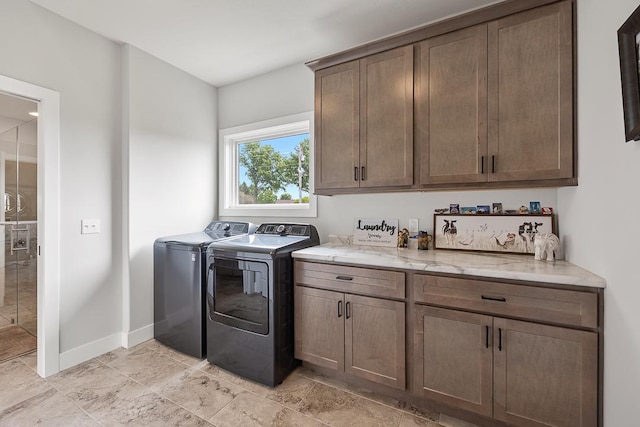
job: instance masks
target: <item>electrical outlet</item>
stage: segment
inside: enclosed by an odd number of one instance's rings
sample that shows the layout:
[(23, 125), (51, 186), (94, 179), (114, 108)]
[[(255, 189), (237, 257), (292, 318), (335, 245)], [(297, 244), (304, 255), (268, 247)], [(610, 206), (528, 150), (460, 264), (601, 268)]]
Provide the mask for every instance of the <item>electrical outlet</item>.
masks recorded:
[(419, 229), (419, 223), (418, 219), (409, 219), (409, 226), (408, 228), (411, 235), (418, 233)]
[(98, 219), (84, 219), (82, 220), (81, 221), (81, 234), (95, 234), (100, 233), (100, 220)]

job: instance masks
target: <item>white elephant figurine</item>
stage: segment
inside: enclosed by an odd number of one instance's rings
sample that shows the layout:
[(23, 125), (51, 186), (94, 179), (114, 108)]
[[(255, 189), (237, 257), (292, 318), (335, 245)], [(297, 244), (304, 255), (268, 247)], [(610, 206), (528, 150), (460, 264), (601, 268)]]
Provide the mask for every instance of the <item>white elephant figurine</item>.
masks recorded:
[(555, 259), (562, 259), (561, 250), (559, 238), (555, 235), (551, 233), (547, 233), (545, 234), (536, 234), (534, 240), (535, 260), (543, 260), (546, 256), (546, 260), (550, 262), (554, 261), (554, 252), (555, 254)]

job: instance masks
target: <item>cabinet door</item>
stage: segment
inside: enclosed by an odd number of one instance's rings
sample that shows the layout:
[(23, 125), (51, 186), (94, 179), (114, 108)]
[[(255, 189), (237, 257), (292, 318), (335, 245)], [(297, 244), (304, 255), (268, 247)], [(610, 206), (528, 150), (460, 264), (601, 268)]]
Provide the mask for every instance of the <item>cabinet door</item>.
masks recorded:
[(407, 46), (370, 56), (360, 60), (360, 94), (361, 98), (360, 115), (360, 187), (408, 186), (413, 184), (413, 46)]
[(294, 329), (295, 343), (294, 355), (298, 359), (310, 362), (317, 365), (340, 371), (344, 370), (344, 307), (343, 294), (335, 292), (295, 286), (294, 315)]
[(485, 24), (426, 40), (418, 45), (419, 57), (416, 86), (416, 117), (420, 158), (420, 184), (478, 182), (487, 180), (487, 51), (487, 28)]
[(405, 389), (405, 303), (401, 302), (346, 294), (345, 330), (345, 372), (379, 383), (403, 390)]
[(488, 416), (492, 416), (492, 346), (491, 339), (492, 317), (473, 313), (416, 305), (414, 348), (414, 382), (417, 394), (440, 402)]
[(584, 427), (597, 426), (597, 333), (574, 330), (525, 322), (494, 318), (494, 367), (495, 371), (494, 398), (494, 417), (507, 423), (525, 427), (534, 426), (554, 426), (561, 427), (577, 426)]
[(315, 147), (315, 190), (359, 187), (359, 180), (355, 173), (359, 165), (359, 61), (353, 61), (318, 71), (315, 75), (315, 133), (314, 137)]
[(564, 1), (506, 17), (488, 24), (488, 67), (489, 131), (490, 181), (538, 180), (542, 179), (569, 178), (573, 176), (573, 110), (572, 23), (571, 2)]

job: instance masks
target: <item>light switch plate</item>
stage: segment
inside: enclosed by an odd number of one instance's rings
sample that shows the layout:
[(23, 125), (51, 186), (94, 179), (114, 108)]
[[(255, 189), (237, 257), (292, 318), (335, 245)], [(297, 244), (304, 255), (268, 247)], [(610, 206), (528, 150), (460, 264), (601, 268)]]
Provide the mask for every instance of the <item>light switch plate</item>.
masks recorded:
[(81, 234), (95, 234), (100, 233), (100, 220), (98, 219), (84, 219), (82, 220), (81, 221)]

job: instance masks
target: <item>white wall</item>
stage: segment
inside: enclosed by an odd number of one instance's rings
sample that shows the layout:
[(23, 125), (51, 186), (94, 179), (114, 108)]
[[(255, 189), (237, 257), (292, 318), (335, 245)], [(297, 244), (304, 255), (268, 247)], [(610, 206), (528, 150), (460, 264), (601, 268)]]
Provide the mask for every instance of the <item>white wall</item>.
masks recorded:
[[(121, 196), (120, 167), (120, 48), (115, 44), (43, 9), (26, 0), (3, 0), (0, 5), (0, 74), (60, 92), (60, 340), (60, 351), (64, 352), (121, 331), (121, 271), (120, 252), (121, 244), (120, 205)], [(99, 218), (102, 223), (102, 233), (93, 235), (80, 235), (80, 218)]]
[[(293, 221), (313, 223), (318, 229), (322, 241), (326, 242), (329, 234), (352, 234), (353, 218), (360, 217), (384, 217), (399, 218), (401, 227), (408, 226), (408, 218), (419, 218), (420, 229), (433, 230), (433, 212), (435, 208), (448, 207), (450, 203), (458, 203), (462, 206), (472, 206), (497, 202), (502, 202), (505, 209), (516, 209), (524, 204), (528, 206), (529, 201), (540, 201), (543, 206), (557, 207), (556, 189), (524, 190), (461, 191), (457, 192), (416, 192), (385, 194), (326, 196), (318, 196), (318, 218), (287, 218)], [(218, 106), (220, 129), (254, 122), (313, 110), (314, 80), (312, 71), (302, 64), (289, 67), (248, 80), (219, 88)], [(263, 217), (251, 217), (248, 219), (258, 224), (278, 219)]]
[[(66, 367), (119, 345), (121, 334), (144, 330), (136, 338), (152, 336), (152, 247), (154, 239), (160, 236), (203, 229), (216, 212), (217, 101), (215, 88), (133, 47), (121, 46), (64, 19), (26, 0), (1, 0), (0, 8), (0, 74), (57, 91), (60, 95), (60, 348)], [(101, 219), (101, 234), (80, 235), (81, 218)]]
[(240, 82), (220, 87), (218, 93), (218, 106), (219, 110), (218, 119), (219, 128), (222, 129), (313, 110), (314, 95), (313, 72), (302, 64), (298, 64)]
[(638, 5), (638, 0), (603, 1), (599, 0), (578, 0), (578, 117), (579, 187), (558, 190), (559, 210), (563, 218), (562, 232), (569, 261), (600, 275), (608, 281), (605, 296), (605, 368), (604, 401), (605, 426), (614, 427), (637, 426), (640, 422), (638, 412), (638, 395), (640, 391), (640, 268), (639, 255), (640, 229), (637, 225), (638, 212), (640, 212), (640, 142), (625, 143), (618, 50), (616, 31)]
[(128, 214), (128, 243), (129, 277), (125, 277), (125, 289), (129, 288), (130, 322), (127, 328), (126, 312), (124, 332), (131, 332), (151, 326), (153, 322), (153, 275), (152, 252), (154, 240), (158, 237), (201, 230), (213, 219), (217, 204), (217, 119), (216, 88), (193, 77), (131, 46), (124, 48), (127, 95), (125, 101), (128, 112), (128, 155)]

